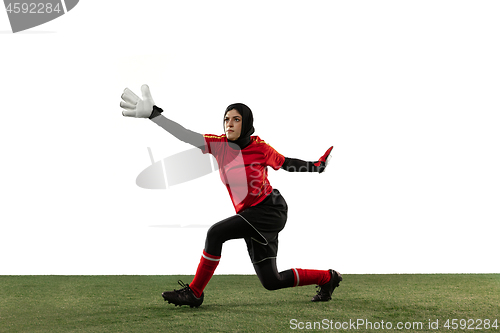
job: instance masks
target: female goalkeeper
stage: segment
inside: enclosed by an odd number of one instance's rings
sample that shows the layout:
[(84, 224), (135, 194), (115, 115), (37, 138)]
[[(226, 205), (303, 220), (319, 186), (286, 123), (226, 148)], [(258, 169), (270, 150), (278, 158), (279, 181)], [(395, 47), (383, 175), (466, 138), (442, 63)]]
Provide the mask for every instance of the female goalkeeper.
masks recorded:
[(226, 187), (237, 214), (214, 224), (208, 231), (204, 249), (193, 281), (189, 285), (179, 281), (183, 289), (163, 292), (164, 300), (179, 306), (184, 305), (199, 307), (204, 301), (204, 289), (213, 275), (220, 260), (223, 243), (228, 240), (243, 238), (246, 242), (248, 251), (258, 277), (265, 288), (269, 290), (315, 284), (320, 287), (312, 302), (329, 301), (334, 290), (342, 280), (341, 274), (334, 270), (315, 270), (294, 268), (278, 273), (276, 262), (278, 246), (278, 234), (284, 228), (287, 218), (287, 204), (278, 190), (271, 187), (267, 177), (267, 166), (276, 170), (281, 169), (291, 172), (323, 172), (328, 164), (332, 147), (315, 162), (307, 162), (297, 159), (285, 157), (257, 136), (251, 136), (254, 132), (252, 111), (246, 105), (239, 103), (228, 106), (223, 116), (224, 135), (199, 134), (189, 130), (161, 115), (162, 110), (155, 105), (148, 86), (144, 84), (141, 88), (143, 99), (140, 98), (127, 88), (122, 95), (120, 105), (124, 110), (122, 114), (129, 117), (148, 118), (180, 140), (199, 148), (204, 154), (211, 153), (218, 162), (221, 180)]

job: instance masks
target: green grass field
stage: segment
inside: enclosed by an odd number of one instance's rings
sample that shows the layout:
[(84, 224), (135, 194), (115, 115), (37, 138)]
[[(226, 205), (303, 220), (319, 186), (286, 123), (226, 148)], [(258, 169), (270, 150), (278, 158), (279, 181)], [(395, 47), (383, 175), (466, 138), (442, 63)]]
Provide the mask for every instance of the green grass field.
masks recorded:
[[(205, 291), (205, 302), (200, 308), (176, 307), (163, 301), (161, 292), (168, 289), (179, 289), (178, 278), (189, 284), (193, 276), (0, 276), (0, 332), (253, 332), (334, 331), (378, 332), (395, 331), (418, 332), (500, 332), (500, 274), (447, 275), (438, 274), (434, 275), (344, 275), (344, 280), (335, 291), (331, 302), (313, 303), (309, 301), (315, 293), (315, 286), (307, 286), (267, 292), (260, 284), (256, 276), (214, 276)], [(449, 328), (444, 327), (449, 318)]]

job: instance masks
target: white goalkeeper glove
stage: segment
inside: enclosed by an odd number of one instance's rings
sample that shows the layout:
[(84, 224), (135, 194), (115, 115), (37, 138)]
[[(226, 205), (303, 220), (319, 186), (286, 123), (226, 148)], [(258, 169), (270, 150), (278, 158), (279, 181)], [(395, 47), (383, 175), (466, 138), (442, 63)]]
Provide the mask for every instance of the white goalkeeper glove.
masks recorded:
[(152, 97), (148, 86), (145, 83), (141, 88), (142, 95), (142, 99), (132, 92), (130, 89), (126, 88), (121, 96), (122, 100), (120, 103), (120, 107), (121, 107), (125, 110), (121, 111), (123, 116), (140, 118), (149, 118), (153, 110), (154, 102)]

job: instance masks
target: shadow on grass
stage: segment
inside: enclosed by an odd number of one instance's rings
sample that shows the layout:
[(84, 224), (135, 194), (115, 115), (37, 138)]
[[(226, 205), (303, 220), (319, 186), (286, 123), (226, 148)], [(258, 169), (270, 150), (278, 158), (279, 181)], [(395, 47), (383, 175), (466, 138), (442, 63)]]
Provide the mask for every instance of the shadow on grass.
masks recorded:
[(425, 320), (434, 318), (438, 315), (446, 315), (446, 310), (434, 305), (408, 302), (398, 299), (375, 300), (367, 298), (351, 297), (342, 294), (343, 297), (337, 297), (328, 302), (322, 302), (316, 303), (303, 299), (281, 300), (268, 302), (264, 301), (242, 302), (235, 300), (230, 300), (224, 303), (218, 302), (214, 303), (208, 302), (197, 308), (191, 308), (187, 306), (177, 307), (168, 303), (145, 307), (144, 311), (153, 316), (161, 317), (172, 316), (190, 318), (194, 315), (203, 317), (218, 316), (241, 317), (241, 316), (257, 318), (268, 317), (278, 317), (294, 318), (298, 316), (305, 318), (336, 318), (344, 320), (355, 318), (364, 318), (390, 320), (405, 320), (412, 319)]

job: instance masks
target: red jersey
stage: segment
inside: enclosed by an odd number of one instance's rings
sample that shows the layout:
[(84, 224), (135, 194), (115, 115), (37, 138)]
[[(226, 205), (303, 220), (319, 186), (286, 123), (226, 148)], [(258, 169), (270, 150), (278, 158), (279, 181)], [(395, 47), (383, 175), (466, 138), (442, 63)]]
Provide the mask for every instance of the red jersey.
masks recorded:
[(249, 207), (254, 206), (261, 202), (273, 191), (267, 177), (268, 173), (266, 168), (269, 166), (276, 170), (280, 169), (285, 160), (284, 156), (280, 154), (273, 148), (262, 140), (257, 136), (251, 136), (251, 141), (249, 145), (242, 150), (231, 148), (225, 135), (217, 136), (218, 135), (204, 134), (205, 146), (202, 151), (204, 154), (209, 153), (215, 157), (218, 163), (220, 176), (222, 181), (226, 186), (237, 214), (238, 213)]

